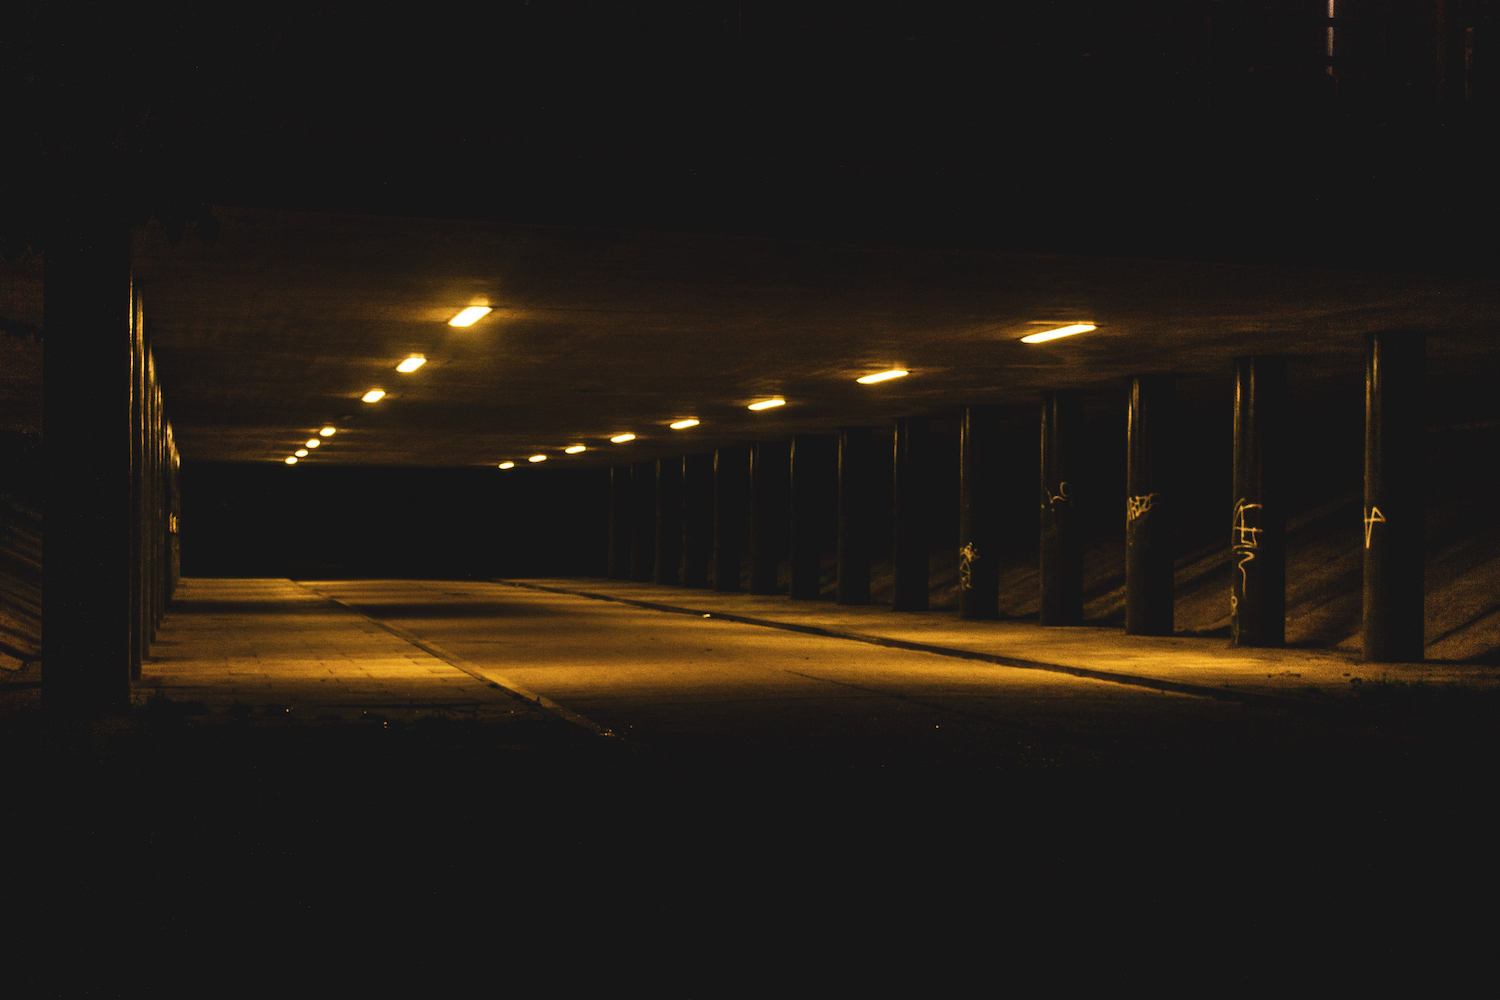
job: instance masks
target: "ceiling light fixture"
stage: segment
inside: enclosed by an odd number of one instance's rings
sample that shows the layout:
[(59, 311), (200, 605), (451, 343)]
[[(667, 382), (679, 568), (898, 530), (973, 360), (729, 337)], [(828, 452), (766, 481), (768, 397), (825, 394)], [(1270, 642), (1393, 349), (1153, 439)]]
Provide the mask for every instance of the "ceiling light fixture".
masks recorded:
[(305, 447), (309, 449), (314, 449), (320, 446), (321, 442), (316, 438), (312, 438), (305, 442)]
[(905, 376), (910, 373), (905, 370), (890, 370), (861, 377), (856, 380), (858, 383), (869, 384), (880, 382)]
[(1075, 324), (1022, 337), (1020, 342), (1027, 343), (1039, 343), (1067, 336), (1094, 330), (1096, 326), (1092, 324)]
[(289, 465), (293, 465), (297, 463), (298, 459), (294, 456), (290, 456), (285, 459), (285, 463)]
[(586, 447), (582, 445), (574, 445), (565, 449), (565, 454), (577, 454), (585, 451)]
[(413, 372), (424, 364), (426, 359), (420, 355), (412, 355), (400, 363), (397, 367), (397, 372), (408, 373)]
[(330, 437), (336, 432), (336, 428), (331, 426), (324, 426), (319, 432), (320, 435), (324, 437)]
[(786, 401), (781, 398), (773, 398), (748, 405), (748, 409), (756, 411), (777, 407), (785, 405)]
[(498, 468), (503, 469), (509, 469), (514, 467), (515, 463), (510, 461), (507, 461), (499, 464)]
[(371, 403), (377, 401), (385, 395), (385, 391), (378, 389), (370, 389), (362, 398), (362, 402)]
[(613, 443), (624, 443), (635, 439), (637, 437), (632, 433), (625, 433), (613, 436), (609, 439)]
[(468, 327), (492, 310), (489, 306), (472, 306), (463, 310), (449, 321), (449, 325), (456, 327)]
[(542, 454), (537, 454), (529, 457), (528, 461), (532, 463), (539, 463), (547, 460), (547, 456)]
[(699, 425), (700, 421), (696, 419), (689, 418), (674, 422), (669, 425), (671, 429), (683, 429)]
[(295, 457), (299, 458), (306, 457), (309, 452), (305, 449), (300, 449), (294, 452)]

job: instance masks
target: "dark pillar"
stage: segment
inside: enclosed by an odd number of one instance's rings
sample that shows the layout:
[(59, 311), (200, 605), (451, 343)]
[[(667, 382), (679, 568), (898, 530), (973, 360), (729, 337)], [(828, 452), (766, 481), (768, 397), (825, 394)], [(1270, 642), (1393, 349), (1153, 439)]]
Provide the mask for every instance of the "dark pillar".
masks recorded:
[(793, 439), (790, 457), (790, 596), (794, 599), (816, 600), (821, 593), (821, 556), (830, 503), (836, 483), (834, 449), (830, 440), (822, 435), (798, 435)]
[(132, 380), (133, 309), (129, 238), (126, 229), (108, 229), (56, 241), (45, 253), (44, 308), (47, 358), (44, 373), (44, 418), (46, 429), (46, 555), (43, 572), (43, 601), (46, 624), (46, 663), (43, 679), (43, 702), (51, 708), (124, 707), (130, 701), (132, 648)]
[(1146, 375), (1131, 378), (1128, 405), (1126, 564), (1126, 633), (1137, 635), (1172, 635), (1174, 627), (1174, 525), (1172, 467), (1175, 460), (1174, 420), (1175, 382), (1171, 375)]
[(1423, 430), (1424, 422), (1425, 341), (1417, 334), (1386, 333), (1373, 335), (1367, 343), (1362, 643), (1364, 660), (1378, 662), (1415, 662), (1424, 659), (1425, 526)]
[(714, 458), (712, 454), (685, 455), (682, 460), (683, 495), (682, 582), (685, 587), (705, 588), (709, 586), (713, 548)]
[(1254, 647), (1281, 647), (1285, 640), (1286, 545), (1285, 536), (1284, 475), (1286, 387), (1286, 359), (1281, 357), (1260, 356), (1235, 358), (1236, 382), (1235, 386), (1231, 593), (1231, 644)]
[(631, 466), (631, 508), (632, 514), (630, 579), (637, 582), (650, 582), (653, 575), (655, 555), (655, 542), (654, 535), (656, 511), (655, 494), (655, 462), (640, 462)]
[(893, 476), (894, 495), (893, 514), (893, 611), (923, 611), (928, 609), (929, 578), (928, 525), (930, 515), (928, 498), (929, 424), (928, 418), (912, 417), (895, 420)]
[(837, 603), (844, 605), (866, 605), (870, 603), (869, 497), (871, 472), (871, 437), (869, 427), (847, 427), (839, 429), (838, 450), (838, 516)]
[(680, 458), (658, 459), (656, 466), (655, 556), (653, 582), (659, 584), (678, 585), (682, 558), (683, 528), (683, 494), (682, 487), (683, 465)]
[(130, 674), (132, 682), (140, 679), (142, 664), (149, 652), (150, 590), (149, 560), (145, 557), (150, 547), (150, 518), (149, 475), (146, 462), (149, 451), (150, 409), (147, 402), (150, 385), (143, 331), (141, 302), (137, 295), (132, 304), (130, 433), (131, 461), (131, 518), (130, 531), (131, 601)]
[(714, 454), (713, 589), (717, 591), (739, 591), (745, 523), (744, 495), (747, 485), (749, 456), (746, 450), (738, 448), (720, 448)]
[(610, 468), (609, 547), (607, 574), (610, 579), (630, 579), (631, 542), (631, 470), (628, 465)]
[(1040, 624), (1046, 626), (1076, 625), (1082, 622), (1082, 547), (1076, 506), (1083, 494), (1081, 459), (1079, 453), (1083, 419), (1083, 393), (1077, 389), (1044, 392), (1041, 413)]
[(750, 593), (760, 595), (775, 594), (778, 587), (778, 572), (789, 516), (786, 480), (789, 466), (788, 447), (783, 443), (757, 443), (751, 448), (750, 465), (750, 494), (751, 506), (749, 523), (751, 563)]
[(996, 619), (999, 615), (999, 590), (1001, 522), (1000, 479), (1000, 408), (993, 406), (969, 406), (964, 409), (961, 427), (960, 458), (960, 618), (973, 620)]

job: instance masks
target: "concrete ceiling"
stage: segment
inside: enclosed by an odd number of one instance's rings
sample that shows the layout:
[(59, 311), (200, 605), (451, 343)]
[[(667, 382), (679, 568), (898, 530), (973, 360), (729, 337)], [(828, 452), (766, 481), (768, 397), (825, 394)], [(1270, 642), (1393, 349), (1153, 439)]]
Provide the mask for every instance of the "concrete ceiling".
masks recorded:
[[(186, 460), (278, 462), (329, 422), (341, 431), (306, 460), (323, 464), (467, 466), (549, 455), (548, 467), (615, 464), (922, 413), (938, 415), (968, 403), (1030, 403), (1043, 388), (1107, 388), (1140, 371), (1222, 376), (1236, 354), (1285, 353), (1304, 358), (1293, 371), (1358, 373), (1365, 333), (1393, 329), (1427, 330), (1434, 372), (1489, 370), (1497, 359), (1497, 280), (1265, 266), (823, 244), (765, 239), (218, 207), (221, 235), (211, 248), (187, 238), (173, 248), (155, 224), (135, 233), (134, 266), (176, 440)], [(1018, 343), (1024, 334), (1081, 320), (1099, 325), (1092, 333), (1035, 346)], [(495, 312), (465, 330), (446, 323), (472, 303), (490, 304)], [(854, 378), (893, 367), (911, 370), (907, 378), (865, 387)], [(414, 352), (429, 359), (415, 374), (397, 374), (395, 364)], [(789, 401), (778, 409), (751, 413), (746, 404), (775, 394)], [(666, 424), (691, 415), (702, 424), (674, 432)], [(639, 436), (628, 445), (610, 445), (609, 435), (629, 431)], [(388, 392), (377, 404), (359, 402), (372, 386)], [(566, 457), (561, 449), (577, 443), (590, 450)]]

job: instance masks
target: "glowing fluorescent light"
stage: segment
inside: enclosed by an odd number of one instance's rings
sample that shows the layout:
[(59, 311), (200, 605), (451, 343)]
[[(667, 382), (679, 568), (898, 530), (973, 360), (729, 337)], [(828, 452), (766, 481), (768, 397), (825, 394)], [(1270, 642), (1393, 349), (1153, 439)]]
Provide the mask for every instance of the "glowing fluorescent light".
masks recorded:
[(755, 403), (749, 405), (748, 409), (757, 411), (785, 405), (786, 400), (779, 398), (774, 398)]
[(669, 425), (671, 429), (683, 429), (699, 425), (700, 421), (690, 418), (674, 422)]
[(326, 426), (319, 431), (319, 434), (324, 437), (332, 436), (336, 432), (336, 428), (331, 426)]
[(298, 458), (306, 457), (308, 453), (308, 450), (304, 448), (305, 449), (300, 449), (294, 452), (294, 456)]
[(538, 463), (546, 461), (548, 456), (539, 454), (528, 457), (528, 461), (532, 463)]
[(587, 447), (580, 445), (574, 445), (565, 449), (565, 454), (577, 454), (585, 451)]
[(362, 397), (362, 401), (369, 403), (377, 401), (385, 395), (385, 391), (378, 389), (371, 389)]
[(500, 463), (498, 467), (501, 469), (509, 469), (514, 467), (515, 463), (510, 461)]
[(1021, 338), (1022, 343), (1040, 343), (1066, 336), (1095, 330), (1096, 326), (1092, 324), (1076, 324), (1034, 334)]
[(610, 440), (613, 443), (624, 443), (635, 439), (637, 437), (632, 433), (625, 433), (611, 437)]
[(907, 375), (909, 371), (901, 370), (892, 370), (874, 374), (858, 378), (856, 381), (863, 384), (870, 384), (901, 377)]
[(424, 364), (426, 359), (419, 355), (413, 355), (400, 363), (397, 367), (397, 372), (408, 373), (413, 372)]
[(456, 327), (468, 327), (492, 310), (489, 306), (472, 306), (465, 309), (449, 321), (449, 325)]
[(290, 456), (285, 459), (285, 463), (289, 465), (293, 465), (297, 463), (298, 459), (294, 456)]
[(305, 442), (305, 447), (309, 449), (314, 449), (320, 446), (321, 442), (316, 438), (312, 438)]

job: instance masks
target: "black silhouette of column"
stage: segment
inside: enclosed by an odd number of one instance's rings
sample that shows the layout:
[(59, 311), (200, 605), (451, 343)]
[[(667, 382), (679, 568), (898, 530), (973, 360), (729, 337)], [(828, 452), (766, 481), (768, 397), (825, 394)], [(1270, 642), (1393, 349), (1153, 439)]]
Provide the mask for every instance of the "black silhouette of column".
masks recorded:
[(960, 618), (974, 620), (994, 619), (999, 617), (999, 590), (1001, 522), (1000, 482), (1000, 409), (993, 406), (969, 406), (964, 409), (961, 427), (960, 456)]
[(1130, 379), (1128, 419), (1126, 558), (1126, 633), (1136, 635), (1172, 635), (1174, 627), (1174, 509), (1175, 491), (1172, 479), (1175, 450), (1174, 434), (1175, 382), (1171, 375), (1142, 375)]
[(1420, 334), (1384, 333), (1374, 335), (1367, 341), (1362, 642), (1364, 660), (1375, 662), (1412, 662), (1424, 659), (1425, 527), (1423, 430), (1424, 420), (1425, 342)]
[(760, 595), (776, 594), (779, 562), (789, 514), (786, 486), (789, 459), (786, 443), (763, 443), (753, 445), (750, 455), (750, 495), (751, 505), (749, 526), (751, 563), (750, 593)]
[(710, 573), (713, 551), (714, 503), (714, 454), (689, 454), (682, 458), (682, 584), (691, 588), (707, 588), (710, 584)]
[(679, 584), (684, 533), (682, 476), (683, 464), (680, 458), (659, 459), (656, 464), (655, 518), (655, 554), (653, 580), (656, 584), (674, 585)]
[(824, 532), (836, 479), (833, 446), (827, 437), (819, 435), (798, 435), (793, 439), (790, 457), (790, 596), (795, 599), (817, 600), (821, 591), (821, 558)]
[(740, 590), (742, 555), (745, 533), (745, 507), (743, 499), (747, 484), (749, 461), (748, 451), (741, 448), (722, 448), (715, 451), (714, 459), (713, 590), (727, 592)]
[(609, 545), (607, 576), (612, 579), (630, 579), (632, 523), (631, 512), (631, 469), (628, 465), (610, 468)]
[(45, 489), (47, 548), (43, 569), (43, 601), (46, 619), (46, 667), (42, 683), (44, 704), (60, 709), (96, 709), (130, 704), (133, 624), (132, 577), (139, 565), (132, 562), (132, 350), (134, 309), (128, 230), (105, 225), (95, 231), (58, 239), (47, 249), (43, 288), (47, 359), (43, 375), (47, 457)]
[(895, 420), (893, 476), (894, 484), (893, 527), (893, 611), (920, 611), (928, 609), (929, 577), (928, 524), (930, 515), (928, 498), (929, 424), (927, 418), (913, 417)]
[(1287, 359), (1273, 355), (1235, 358), (1235, 370), (1231, 593), (1231, 641), (1235, 646), (1278, 647), (1285, 643), (1286, 556), (1284, 482)]
[(1044, 392), (1041, 413), (1040, 611), (1039, 622), (1045, 626), (1078, 625), (1082, 620), (1082, 549), (1077, 504), (1084, 495), (1080, 449), (1083, 419), (1083, 393), (1077, 389)]
[(651, 582), (655, 559), (655, 543), (654, 534), (656, 510), (655, 497), (655, 462), (639, 462), (631, 467), (632, 524), (631, 537), (631, 560), (630, 579), (637, 582)]
[(837, 603), (843, 605), (866, 605), (870, 603), (870, 520), (871, 436), (869, 427), (848, 427), (839, 429), (838, 458), (838, 514)]

